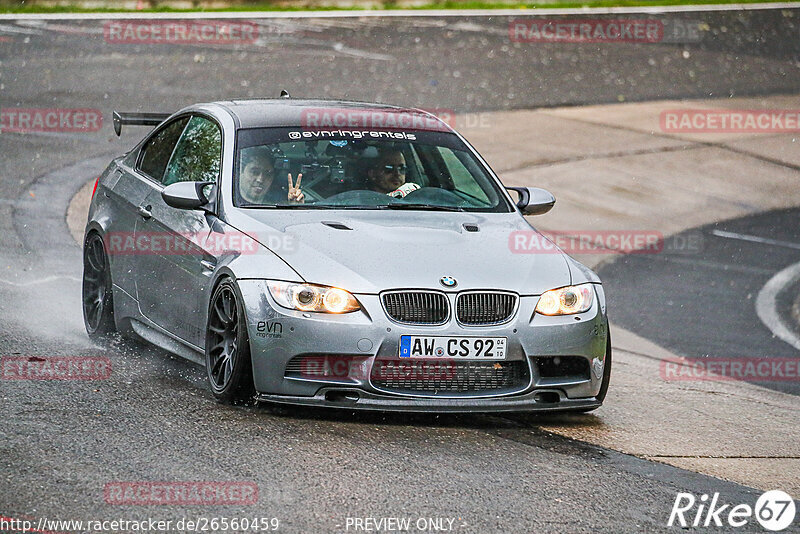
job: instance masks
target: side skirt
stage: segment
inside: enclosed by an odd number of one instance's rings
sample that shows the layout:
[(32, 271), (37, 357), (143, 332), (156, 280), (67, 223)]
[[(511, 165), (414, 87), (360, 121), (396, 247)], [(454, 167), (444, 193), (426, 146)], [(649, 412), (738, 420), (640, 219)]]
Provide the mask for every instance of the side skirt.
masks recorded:
[(146, 341), (163, 349), (205, 367), (205, 357), (204, 353), (200, 348), (181, 340), (152, 323), (148, 324), (136, 319), (130, 319), (130, 323), (132, 331)]

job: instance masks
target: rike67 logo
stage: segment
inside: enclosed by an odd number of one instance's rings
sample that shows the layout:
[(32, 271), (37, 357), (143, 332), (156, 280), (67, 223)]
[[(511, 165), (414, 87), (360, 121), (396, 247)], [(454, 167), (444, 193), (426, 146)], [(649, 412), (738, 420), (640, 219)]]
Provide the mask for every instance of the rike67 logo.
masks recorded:
[(678, 493), (674, 503), (667, 523), (668, 527), (677, 526), (682, 528), (697, 527), (743, 527), (751, 522), (753, 518), (765, 529), (769, 531), (783, 531), (793, 524), (795, 518), (796, 508), (795, 503), (791, 496), (781, 490), (772, 490), (764, 493), (757, 500), (754, 507), (744, 503), (735, 505), (720, 499), (720, 493), (714, 493), (710, 499), (708, 494), (703, 494), (698, 498), (690, 493)]

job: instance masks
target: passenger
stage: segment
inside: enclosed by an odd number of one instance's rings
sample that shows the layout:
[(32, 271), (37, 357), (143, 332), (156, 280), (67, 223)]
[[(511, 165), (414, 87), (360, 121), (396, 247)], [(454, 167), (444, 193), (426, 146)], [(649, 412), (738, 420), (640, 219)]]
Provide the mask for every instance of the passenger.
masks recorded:
[(367, 177), (368, 185), (372, 190), (398, 198), (404, 197), (411, 192), (420, 188), (418, 184), (411, 182), (406, 183), (406, 176), (407, 168), (402, 151), (394, 149), (380, 151), (376, 163), (369, 168), (367, 172)]
[(304, 195), (300, 187), (302, 174), (298, 174), (296, 184), (293, 184), (292, 174), (288, 173), (288, 193), (285, 197), (283, 192), (279, 185), (275, 183), (275, 172), (272, 155), (268, 150), (261, 146), (242, 150), (239, 183), (239, 188), (242, 198), (250, 203), (259, 204), (274, 204), (286, 200), (297, 203), (304, 203)]

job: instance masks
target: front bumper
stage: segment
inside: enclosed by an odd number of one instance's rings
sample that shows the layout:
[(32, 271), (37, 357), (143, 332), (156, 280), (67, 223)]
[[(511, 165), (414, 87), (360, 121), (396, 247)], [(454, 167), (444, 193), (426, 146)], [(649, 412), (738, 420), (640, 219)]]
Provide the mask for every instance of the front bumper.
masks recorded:
[[(364, 309), (345, 315), (314, 314), (284, 309), (271, 300), (264, 280), (238, 280), (246, 310), (255, 384), (259, 400), (307, 405), (320, 405), (370, 410), (445, 412), (552, 411), (596, 408), (601, 403), (595, 398), (600, 389), (606, 352), (607, 324), (602, 286), (595, 285), (597, 296), (592, 308), (585, 313), (571, 316), (549, 317), (533, 314), (539, 297), (520, 297), (517, 312), (511, 321), (501, 325), (476, 327), (459, 325), (453, 318), (442, 326), (417, 326), (397, 324), (387, 317), (377, 295), (355, 295)], [(398, 359), (400, 335), (439, 336), (502, 336), (508, 339), (506, 361), (524, 362), (527, 372), (526, 380), (511, 390), (459, 392), (414, 392), (389, 390), (373, 385), (371, 371), (376, 360)], [(361, 361), (364, 372), (348, 376), (325, 379), (287, 374), (286, 370), (290, 360), (299, 355), (324, 355), (349, 357)], [(543, 373), (538, 364), (540, 358), (565, 356), (586, 359), (588, 372), (580, 376), (554, 376), (552, 372)], [(457, 292), (447, 293), (453, 307)]]

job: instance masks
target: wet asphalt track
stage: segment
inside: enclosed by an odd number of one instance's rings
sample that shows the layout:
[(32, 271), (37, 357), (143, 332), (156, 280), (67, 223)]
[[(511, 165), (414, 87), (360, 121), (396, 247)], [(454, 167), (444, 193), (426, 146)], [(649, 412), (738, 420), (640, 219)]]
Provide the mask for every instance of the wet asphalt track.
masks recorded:
[[(756, 315), (756, 301), (759, 293), (770, 278), (783, 269), (800, 261), (800, 210), (789, 208), (717, 223), (678, 234), (674, 239), (693, 238), (699, 244), (691, 250), (651, 255), (628, 255), (600, 268), (599, 273), (609, 293), (608, 301), (613, 321), (680, 355), (696, 358), (797, 358), (798, 350), (775, 336)], [(791, 317), (791, 308), (797, 295), (797, 285), (790, 285), (778, 295), (779, 311), (787, 324), (797, 325)], [(797, 381), (774, 381), (759, 385), (798, 395), (800, 391)], [(650, 303), (645, 309), (633, 305), (634, 301)]]
[[(48, 356), (102, 355), (112, 359), (112, 377), (102, 382), (1, 382), (0, 515), (51, 519), (180, 518), (222, 516), (279, 517), (286, 533), (343, 531), (347, 516), (450, 517), (461, 532), (541, 531), (556, 532), (662, 531), (677, 491), (720, 492), (733, 502), (752, 502), (758, 491), (576, 442), (538, 430), (536, 418), (376, 415), (217, 405), (206, 389), (203, 369), (154, 349), (128, 342), (108, 351), (90, 344), (83, 331), (79, 303), (80, 251), (67, 233), (63, 217), (69, 197), (113, 156), (130, 147), (141, 131), (115, 138), (108, 123), (100, 134), (0, 134), (0, 341), (3, 355)], [(262, 41), (241, 48), (106, 44), (100, 22), (0, 23), (0, 107), (89, 107), (101, 109), (109, 123), (111, 109), (162, 111), (200, 100), (276, 94), (284, 86), (296, 96), (343, 97), (468, 111), (661, 98), (788, 92), (800, 87), (798, 11), (673, 16), (707, 23), (708, 31), (699, 41), (650, 45), (537, 45), (508, 43), (506, 18), (289, 20), (263, 21)], [(254, 482), (259, 488), (258, 505), (236, 507), (116, 506), (103, 503), (104, 484), (122, 480), (212, 480)], [(740, 340), (720, 335), (660, 339), (658, 333), (685, 326), (681, 314), (665, 314), (666, 328), (655, 329), (645, 317), (620, 318), (625, 325), (684, 354), (741, 349)], [(653, 267), (623, 263), (605, 266), (604, 274), (615, 287), (616, 272), (641, 276)], [(745, 307), (728, 306), (729, 321), (759, 327)], [(730, 251), (722, 244), (712, 252), (723, 262), (728, 254), (750, 254), (744, 247)], [(758, 262), (763, 276), (787, 262)], [(602, 423), (596, 415), (573, 417), (588, 426)], [(736, 229), (756, 232), (757, 221), (744, 222)], [(690, 270), (693, 284), (703, 284), (700, 268)], [(699, 302), (688, 309), (700, 315)]]

